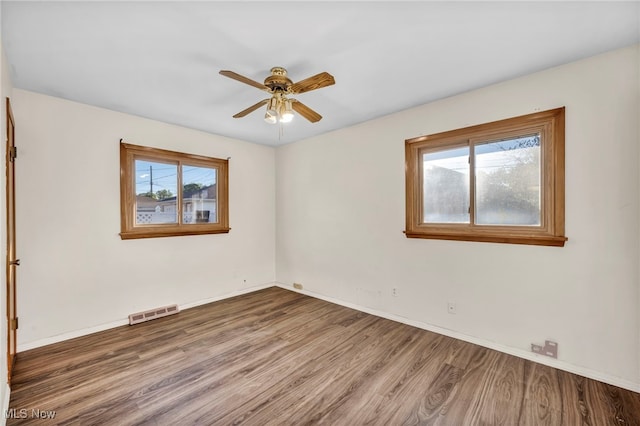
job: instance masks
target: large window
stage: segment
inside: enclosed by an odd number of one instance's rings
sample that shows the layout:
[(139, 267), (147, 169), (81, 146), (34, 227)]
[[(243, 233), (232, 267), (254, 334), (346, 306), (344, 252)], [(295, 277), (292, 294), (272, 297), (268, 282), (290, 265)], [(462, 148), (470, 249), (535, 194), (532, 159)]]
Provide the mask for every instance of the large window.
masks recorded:
[(121, 238), (125, 239), (220, 233), (229, 232), (228, 221), (228, 160), (219, 159), (121, 143), (120, 148), (121, 188)]
[(407, 140), (405, 144), (406, 164), (406, 236), (412, 238), (444, 239), (556, 246), (563, 246), (567, 239), (564, 235), (564, 108), (557, 109)]

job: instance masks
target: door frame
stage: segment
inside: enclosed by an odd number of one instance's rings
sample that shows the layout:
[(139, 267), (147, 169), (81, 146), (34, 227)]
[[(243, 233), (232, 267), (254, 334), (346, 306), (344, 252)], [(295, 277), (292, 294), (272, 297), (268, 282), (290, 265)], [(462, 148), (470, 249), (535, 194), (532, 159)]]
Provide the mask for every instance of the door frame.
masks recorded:
[(15, 125), (10, 100), (7, 96), (6, 101), (6, 155), (5, 159), (6, 181), (6, 230), (7, 234), (6, 273), (6, 297), (7, 331), (7, 367), (8, 371), (7, 382), (11, 384), (12, 373), (17, 351), (17, 328), (18, 324), (16, 307), (17, 303), (16, 292), (16, 270), (20, 260), (16, 257), (15, 208)]

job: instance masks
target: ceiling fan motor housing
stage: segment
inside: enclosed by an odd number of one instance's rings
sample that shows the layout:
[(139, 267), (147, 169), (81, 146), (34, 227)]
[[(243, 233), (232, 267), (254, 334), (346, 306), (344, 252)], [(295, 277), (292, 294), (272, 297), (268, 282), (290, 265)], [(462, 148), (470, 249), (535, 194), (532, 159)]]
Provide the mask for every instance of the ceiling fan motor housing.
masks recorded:
[(271, 75), (267, 77), (264, 81), (264, 85), (268, 87), (273, 92), (280, 91), (287, 92), (289, 88), (293, 83), (287, 76), (287, 72), (285, 68), (281, 67), (274, 67), (270, 69)]

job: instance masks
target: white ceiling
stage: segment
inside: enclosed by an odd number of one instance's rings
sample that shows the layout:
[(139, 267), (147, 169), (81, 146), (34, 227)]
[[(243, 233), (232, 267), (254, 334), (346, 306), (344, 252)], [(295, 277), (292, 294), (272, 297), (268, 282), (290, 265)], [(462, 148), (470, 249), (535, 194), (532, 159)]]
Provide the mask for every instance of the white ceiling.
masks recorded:
[[(473, 89), (635, 43), (640, 41), (640, 2), (632, 2), (356, 2), (219, 2), (215, 1), (179, 2), (2, 2), (2, 39), (15, 87), (244, 140), (270, 145), (289, 143)], [(229, 69), (262, 83), (272, 66), (284, 66), (294, 82), (326, 70), (335, 77), (336, 85), (296, 96), (301, 101), (325, 117), (313, 125), (298, 115), (281, 129), (263, 122), (263, 108), (237, 120), (232, 115), (266, 97), (260, 90), (219, 75), (218, 70)]]

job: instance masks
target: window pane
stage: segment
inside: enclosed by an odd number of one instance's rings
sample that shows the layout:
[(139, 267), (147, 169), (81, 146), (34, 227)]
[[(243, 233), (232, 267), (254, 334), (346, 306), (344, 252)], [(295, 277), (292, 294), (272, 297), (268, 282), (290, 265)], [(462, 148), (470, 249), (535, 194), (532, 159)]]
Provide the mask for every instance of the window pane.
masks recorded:
[(423, 154), (423, 216), (424, 223), (469, 223), (469, 165), (468, 161), (469, 155), (469, 147), (464, 147)]
[(541, 225), (541, 198), (540, 135), (535, 135), (475, 145), (476, 191), (476, 224), (489, 225), (524, 225), (537, 226)]
[(183, 193), (183, 223), (187, 224), (206, 223), (217, 223), (217, 168), (212, 168), (189, 166), (184, 165), (182, 171)]
[(136, 209), (136, 225), (147, 224), (156, 224), (177, 223), (176, 195), (177, 181), (177, 165), (173, 164), (139, 160), (135, 160)]

